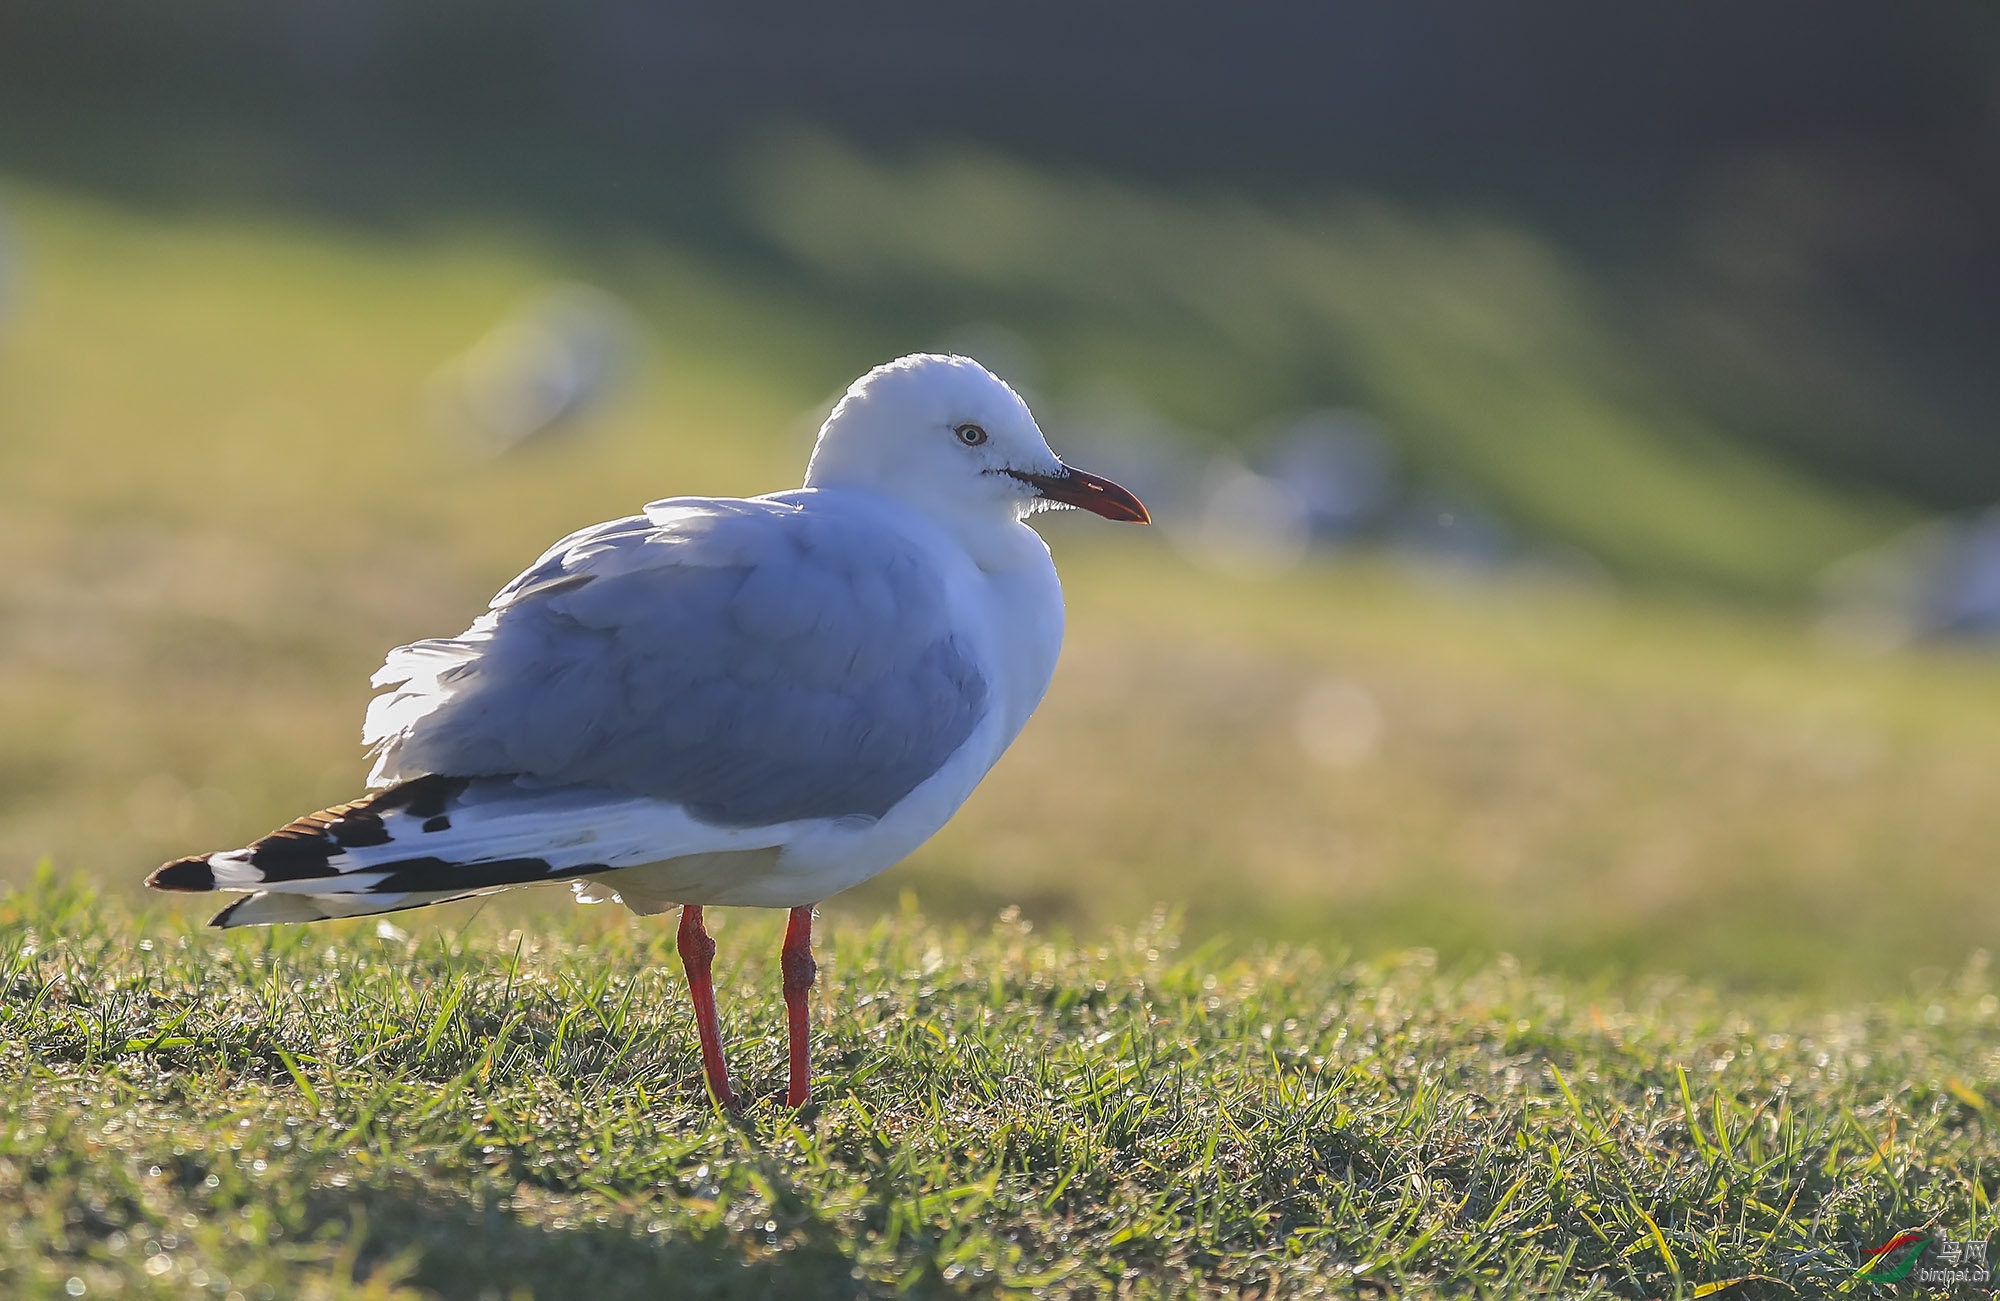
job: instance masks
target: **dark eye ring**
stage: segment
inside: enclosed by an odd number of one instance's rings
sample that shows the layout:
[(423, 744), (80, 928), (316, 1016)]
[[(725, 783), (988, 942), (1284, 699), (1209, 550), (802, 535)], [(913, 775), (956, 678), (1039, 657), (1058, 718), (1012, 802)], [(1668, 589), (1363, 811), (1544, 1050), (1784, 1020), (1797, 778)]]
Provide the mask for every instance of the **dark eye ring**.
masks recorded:
[(968, 447), (983, 444), (989, 439), (985, 430), (977, 424), (967, 423), (955, 427), (954, 432), (961, 442)]

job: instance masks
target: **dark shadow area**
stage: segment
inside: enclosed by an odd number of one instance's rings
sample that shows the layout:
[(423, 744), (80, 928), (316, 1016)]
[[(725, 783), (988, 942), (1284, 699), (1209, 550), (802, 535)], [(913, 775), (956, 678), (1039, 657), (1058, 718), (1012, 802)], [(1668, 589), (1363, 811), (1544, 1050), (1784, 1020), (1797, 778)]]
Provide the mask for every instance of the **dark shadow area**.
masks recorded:
[(812, 1214), (794, 1209), (774, 1236), (723, 1227), (690, 1230), (679, 1223), (651, 1232), (645, 1216), (627, 1211), (560, 1227), (526, 1221), (502, 1198), (461, 1196), (399, 1182), (317, 1191), (308, 1204), (306, 1234), (341, 1236), (357, 1229), (365, 1235), (354, 1264), (357, 1277), (388, 1267), (409, 1266), (401, 1281), (445, 1298), (511, 1297), (522, 1293), (547, 1298), (673, 1297), (727, 1299), (869, 1297), (893, 1294), (856, 1278), (854, 1264), (834, 1229)]
[(1456, 0), (1232, 13), (1225, 22), (1203, 5), (1029, 5), (945, 11), (883, 1), (831, 10), (780, 0), (721, 8), (608, 0), (432, 4), (200, 1), (167, 9), (130, 0), (20, 0), (0, 18), (0, 84), (46, 123), (85, 107), (175, 109), (298, 139), (381, 143), (423, 123), (525, 142), (551, 134), (637, 150), (714, 140), (771, 119), (813, 121), (877, 146), (956, 138), (1092, 171), (1279, 191), (1327, 181), (1510, 195), (1646, 176), (1654, 198), (1699, 174), (1716, 153), (1851, 135), (1930, 143), (1915, 166), (1970, 182), (1996, 131), (1989, 109), (2000, 24), (1988, 7), (1962, 4), (1892, 12), (1859, 0), (1634, 5), (1611, 10), (1548, 2), (1497, 9)]

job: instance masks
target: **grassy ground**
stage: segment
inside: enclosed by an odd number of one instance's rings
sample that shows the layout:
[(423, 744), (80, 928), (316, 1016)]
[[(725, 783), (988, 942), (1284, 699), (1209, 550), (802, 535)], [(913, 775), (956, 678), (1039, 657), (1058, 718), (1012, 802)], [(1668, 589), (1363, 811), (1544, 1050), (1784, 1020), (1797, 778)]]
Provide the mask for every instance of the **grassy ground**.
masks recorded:
[[(133, 916), (130, 885), (165, 856), (229, 845), (356, 791), (366, 678), (387, 645), (458, 629), (524, 561), (565, 531), (671, 492), (752, 492), (796, 480), (811, 412), (859, 346), (833, 318), (666, 246), (456, 226), (371, 233), (213, 210), (132, 211), (20, 186), (6, 194), (25, 256), (0, 337), (0, 881), (58, 873), (2, 905), (0, 1293), (265, 1294), (826, 1294), (1035, 1285), (1047, 1291), (1672, 1295), (1755, 1275), (1732, 1295), (1819, 1295), (1852, 1275), (1855, 1248), (1908, 1228), (1972, 1238), (1991, 1232), (1996, 999), (1982, 965), (2000, 898), (1988, 851), (2000, 838), (2000, 665), (1968, 653), (1861, 656), (1821, 639), (1807, 618), (1563, 580), (1452, 581), (1357, 557), (1256, 581), (1222, 576), (1156, 543), (1055, 525), (1072, 631), (1048, 704), (960, 817), (906, 867), (829, 906), (817, 1111), (718, 1117), (702, 1101), (666, 927), (527, 903), (367, 926), (217, 937), (166, 911)], [(425, 418), (428, 377), (525, 295), (560, 275), (615, 285), (653, 330), (643, 381), (573, 437), (485, 461)], [(728, 1018), (746, 1075), (777, 1085), (776, 933), (767, 920), (723, 915)], [(1738, 465), (1730, 510), (1799, 544), (1743, 553), (1793, 575), (1868, 523)], [(1420, 223), (1393, 239), (1380, 214), (1314, 230), (1420, 267), (1441, 246), (1530, 274), (1530, 252)], [(979, 177), (923, 170), (846, 177), (855, 204), (828, 231), (859, 240), (883, 195), (928, 204)], [(1543, 405), (1588, 414), (1608, 391), (1586, 366), (1577, 385), (1436, 398), (1530, 426)], [(1167, 344), (1092, 311), (1065, 356), (1182, 370)], [(1561, 370), (1588, 302), (1563, 292), (1543, 333), (1499, 347), (1509, 374)], [(1054, 228), (1082, 231), (1132, 196), (1021, 188)], [(1421, 351), (1394, 321), (1374, 346), (1379, 378)], [(1183, 931), (1129, 927), (1162, 900), (1184, 902)], [(1167, 263), (1197, 228), (1155, 212)], [(1643, 465), (1673, 442), (1657, 429), (1622, 444)], [(848, 163), (797, 156), (756, 184)], [(936, 341), (868, 336), (870, 358)], [(122, 888), (82, 895), (78, 870)]]
[[(1185, 1295), (1805, 1296), (1857, 1291), (1858, 1251), (1910, 1228), (1962, 1240), (1992, 1234), (2000, 1083), (1995, 986), (1980, 966), (1913, 998), (1830, 1013), (1776, 1000), (1724, 1000), (1677, 983), (1614, 993), (1524, 976), (1510, 963), (1451, 977), (1423, 953), (1357, 964), (1296, 948), (1186, 949), (1158, 922), (1082, 947), (1007, 916), (986, 929), (944, 929), (915, 916), (830, 928), (817, 998), (819, 1101), (797, 1116), (766, 1100), (731, 1118), (707, 1104), (668, 928), (595, 910), (564, 929), (508, 930), (484, 917), (412, 938), (374, 924), (216, 935), (49, 881), (0, 902), (0, 1106), (0, 1289), (12, 1296), (556, 1296)], [(766, 1097), (781, 1082), (775, 927), (734, 915), (722, 930), (724, 1026), (741, 1076)]]

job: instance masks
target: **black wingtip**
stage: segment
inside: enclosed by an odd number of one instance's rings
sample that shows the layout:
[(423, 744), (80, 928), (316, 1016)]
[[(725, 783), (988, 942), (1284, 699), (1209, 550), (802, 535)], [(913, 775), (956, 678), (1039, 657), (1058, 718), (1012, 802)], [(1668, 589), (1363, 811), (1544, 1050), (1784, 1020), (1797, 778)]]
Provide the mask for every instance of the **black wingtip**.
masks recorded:
[(232, 915), (254, 896), (250, 895), (244, 895), (231, 903), (212, 917), (207, 924), (213, 928), (226, 928)]
[(168, 891), (203, 892), (215, 890), (215, 878), (206, 856), (185, 858), (165, 864), (150, 875), (145, 882), (149, 887)]

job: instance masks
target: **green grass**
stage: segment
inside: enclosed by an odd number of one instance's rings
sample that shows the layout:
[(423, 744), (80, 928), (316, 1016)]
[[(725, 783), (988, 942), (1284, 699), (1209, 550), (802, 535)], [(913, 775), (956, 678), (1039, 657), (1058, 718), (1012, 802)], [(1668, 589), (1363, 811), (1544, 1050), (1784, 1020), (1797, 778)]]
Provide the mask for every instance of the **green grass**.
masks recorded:
[[(1963, 1240), (1993, 1233), (2000, 1005), (1983, 964), (1909, 998), (1833, 1010), (1774, 999), (1726, 999), (1680, 982), (1615, 990), (1528, 976), (1511, 963), (1447, 974), (1423, 951), (1361, 964), (1301, 947), (1185, 948), (1160, 920), (1084, 944), (1018, 920), (947, 929), (913, 914), (826, 928), (816, 1001), (818, 1101), (801, 1115), (764, 1100), (732, 1118), (707, 1103), (669, 927), (597, 909), (526, 931), (485, 915), (405, 934), (370, 923), (222, 935), (121, 906), (51, 877), (0, 902), (0, 1213), (0, 1290), (13, 1297), (95, 1296), (446, 1297), (999, 1295), (1672, 1296), (1790, 1297), (1851, 1291), (1857, 1249), (1912, 1228)], [(774, 919), (720, 913), (724, 1026), (740, 1077), (767, 1100), (782, 1078)]]

